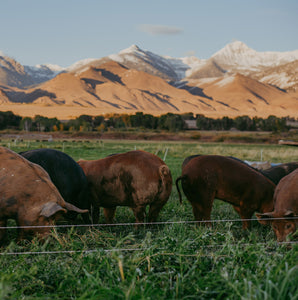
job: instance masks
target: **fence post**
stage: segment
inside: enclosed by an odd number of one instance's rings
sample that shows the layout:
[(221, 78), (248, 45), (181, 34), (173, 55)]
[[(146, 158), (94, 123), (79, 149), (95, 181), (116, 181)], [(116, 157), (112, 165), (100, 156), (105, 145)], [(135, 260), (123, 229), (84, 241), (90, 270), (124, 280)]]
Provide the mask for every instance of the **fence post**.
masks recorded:
[(263, 149), (261, 149), (261, 163), (263, 160)]
[(166, 159), (166, 157), (168, 152), (168, 148), (167, 146), (164, 156), (163, 161), (167, 160)]

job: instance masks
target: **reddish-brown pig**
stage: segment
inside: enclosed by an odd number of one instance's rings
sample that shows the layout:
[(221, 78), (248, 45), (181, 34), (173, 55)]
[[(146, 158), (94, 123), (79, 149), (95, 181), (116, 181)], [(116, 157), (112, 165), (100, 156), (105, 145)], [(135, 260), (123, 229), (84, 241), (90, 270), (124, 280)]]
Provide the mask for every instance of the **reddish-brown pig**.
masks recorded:
[(112, 155), (102, 159), (89, 161), (85, 160), (79, 160), (78, 163), (82, 168), (86, 175), (90, 185), (93, 198), (93, 208), (92, 215), (94, 223), (97, 223), (99, 218), (99, 207), (103, 207), (105, 218), (107, 223), (112, 223), (117, 206), (127, 206), (132, 209), (136, 219), (136, 223), (143, 223), (145, 218), (146, 206), (150, 206), (149, 211), (148, 222), (155, 222), (160, 211), (169, 199), (172, 187), (172, 178), (171, 173), (168, 167), (160, 158), (153, 154), (143, 151), (130, 151), (125, 153)]
[(32, 226), (44, 226), (53, 225), (61, 213), (67, 213), (67, 211), (74, 211), (78, 213), (85, 213), (89, 210), (82, 210), (69, 203), (65, 202), (55, 186), (51, 181), (47, 172), (38, 165), (30, 162), (18, 154), (4, 147), (0, 147), (0, 228), (0, 244), (5, 234), (5, 229), (8, 219), (12, 219), (16, 220), (17, 226), (20, 226), (18, 234), (19, 239), (25, 238), (33, 234), (39, 234), (41, 238), (47, 236), (50, 231), (50, 227), (29, 227)]
[(250, 220), (254, 212), (270, 212), (273, 208), (273, 197), (275, 184), (260, 173), (242, 162), (230, 157), (215, 155), (202, 155), (193, 158), (186, 164), (182, 168), (182, 175), (176, 179), (176, 185), (181, 203), (181, 195), (179, 187), (179, 181), (182, 181), (182, 186), (184, 193), (192, 206), (194, 216), (196, 221), (210, 220), (211, 212), (214, 199), (216, 198), (232, 204), (235, 209), (243, 220), (243, 229), (247, 229), (250, 225)]
[(274, 195), (274, 211), (261, 214), (256, 214), (260, 223), (266, 225), (271, 224), (275, 234), (279, 243), (285, 241), (288, 235), (295, 232), (297, 227), (298, 221), (298, 169), (297, 169), (286, 176), (282, 178), (276, 187)]

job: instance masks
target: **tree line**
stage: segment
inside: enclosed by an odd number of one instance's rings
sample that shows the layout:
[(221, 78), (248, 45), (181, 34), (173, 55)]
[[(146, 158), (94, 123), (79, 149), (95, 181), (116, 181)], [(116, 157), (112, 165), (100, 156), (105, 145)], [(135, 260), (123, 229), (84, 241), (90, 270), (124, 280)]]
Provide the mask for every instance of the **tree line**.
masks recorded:
[(55, 131), (96, 131), (103, 132), (109, 129), (125, 129), (134, 128), (160, 130), (165, 130), (173, 132), (188, 129), (187, 125), (187, 121), (194, 120), (198, 130), (229, 130), (234, 129), (242, 131), (255, 131), (259, 130), (264, 131), (283, 132), (289, 130), (288, 121), (296, 122), (294, 118), (285, 117), (279, 118), (271, 115), (267, 118), (240, 116), (233, 119), (228, 117), (224, 117), (215, 119), (207, 117), (203, 115), (190, 113), (180, 114), (167, 113), (160, 116), (155, 116), (141, 112), (133, 114), (107, 114), (98, 116), (82, 115), (74, 119), (65, 121), (61, 121), (56, 118), (50, 118), (38, 115), (34, 117), (23, 117), (16, 115), (10, 111), (5, 112), (0, 112), (0, 130), (11, 129), (17, 130), (46, 132)]

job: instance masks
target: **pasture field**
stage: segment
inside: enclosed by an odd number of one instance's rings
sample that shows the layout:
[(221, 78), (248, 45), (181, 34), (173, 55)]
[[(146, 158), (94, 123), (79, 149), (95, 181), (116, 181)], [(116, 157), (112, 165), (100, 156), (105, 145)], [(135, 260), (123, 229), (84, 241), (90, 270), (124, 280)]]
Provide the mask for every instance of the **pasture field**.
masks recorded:
[[(83, 226), (55, 227), (45, 243), (39, 242), (36, 238), (31, 241), (16, 242), (16, 228), (8, 229), (9, 243), (0, 248), (0, 299), (269, 299), (298, 299), (297, 283), (298, 279), (298, 245), (294, 237), (290, 237), (290, 243), (277, 244), (272, 230), (254, 221), (251, 230), (244, 232), (238, 215), (229, 204), (216, 200), (212, 212), (212, 228), (194, 225), (191, 207), (184, 195), (182, 205), (180, 205), (175, 184), (169, 200), (161, 212), (158, 219), (159, 223), (134, 229), (134, 217), (129, 208), (117, 207), (114, 226), (107, 226), (101, 213), (100, 224), (91, 228)], [(273, 163), (298, 161), (298, 148), (279, 145), (230, 144), (187, 142), (165, 142), (90, 140), (41, 142), (37, 141), (28, 141), (16, 142), (2, 140), (0, 144), (17, 152), (44, 147), (52, 148), (63, 151), (75, 159), (95, 159), (102, 158), (110, 154), (140, 149), (156, 154), (163, 159), (171, 169), (173, 181), (181, 174), (181, 165), (184, 158), (194, 154), (211, 154), (228, 155), (251, 161), (269, 161)], [(10, 226), (16, 225), (12, 220)]]

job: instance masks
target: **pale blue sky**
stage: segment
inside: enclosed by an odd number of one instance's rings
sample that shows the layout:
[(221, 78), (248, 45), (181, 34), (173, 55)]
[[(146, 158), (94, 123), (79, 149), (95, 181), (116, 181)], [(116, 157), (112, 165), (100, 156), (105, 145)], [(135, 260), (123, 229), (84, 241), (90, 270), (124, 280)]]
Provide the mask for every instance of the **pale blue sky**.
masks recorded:
[(45, 63), (57, 64), (66, 67), (79, 60), (87, 58), (98, 58), (116, 53), (134, 44), (145, 50), (161, 55), (168, 55), (174, 57), (183, 57), (189, 55), (193, 55), (199, 58), (208, 58), (227, 44), (235, 40), (241, 41), (257, 51), (287, 51), (298, 50), (298, 0), (292, 0), (153, 0), (54, 0), (0, 0), (0, 51), (26, 65), (33, 65)]

